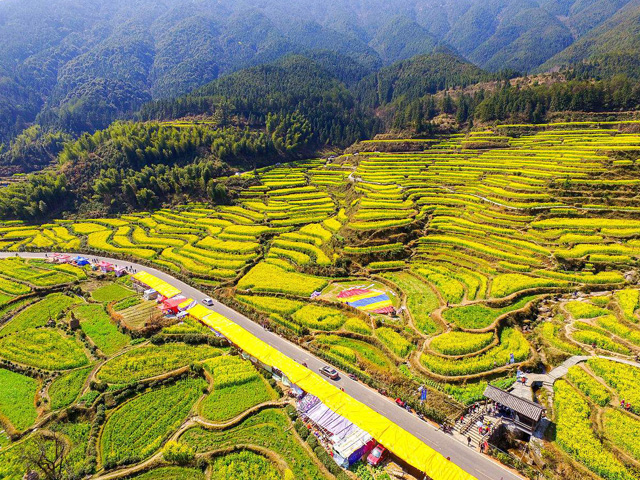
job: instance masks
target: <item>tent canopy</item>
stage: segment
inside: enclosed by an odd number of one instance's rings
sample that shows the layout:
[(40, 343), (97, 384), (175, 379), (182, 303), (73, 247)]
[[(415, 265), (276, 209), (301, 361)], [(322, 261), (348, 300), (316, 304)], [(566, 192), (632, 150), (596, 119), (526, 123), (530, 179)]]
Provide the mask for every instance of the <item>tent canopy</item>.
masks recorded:
[(165, 299), (163, 302), (163, 307), (167, 309), (175, 309), (177, 308), (184, 302), (185, 298), (184, 296), (176, 296), (170, 299)]
[(199, 305), (188, 311), (191, 313), (195, 308), (200, 307), (208, 311), (209, 315), (200, 315), (203, 323), (221, 334), (250, 355), (265, 364), (276, 367), (293, 382), (308, 393), (318, 397), (326, 407), (359, 427), (381, 443), (388, 449), (403, 460), (431, 477), (440, 480), (475, 480), (475, 478), (390, 420), (366, 405), (356, 400), (329, 383), (317, 374), (299, 364), (223, 316)]
[(171, 298), (181, 293), (181, 291), (175, 287), (164, 281), (144, 271), (141, 271), (131, 276), (136, 280), (145, 285), (157, 291), (161, 295), (167, 298)]

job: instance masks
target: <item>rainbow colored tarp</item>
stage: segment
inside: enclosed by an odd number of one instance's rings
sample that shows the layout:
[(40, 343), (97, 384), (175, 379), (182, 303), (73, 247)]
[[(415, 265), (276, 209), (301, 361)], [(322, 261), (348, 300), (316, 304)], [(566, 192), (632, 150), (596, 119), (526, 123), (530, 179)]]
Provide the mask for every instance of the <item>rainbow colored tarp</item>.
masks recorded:
[(375, 290), (356, 288), (352, 288), (341, 292), (336, 296), (348, 305), (366, 312), (380, 314), (388, 314), (393, 312), (394, 308), (392, 302), (387, 293)]
[(251, 334), (235, 323), (218, 313), (198, 305), (188, 312), (207, 326), (225, 337), (243, 351), (264, 364), (277, 368), (293, 383), (306, 392), (319, 398), (322, 403), (332, 411), (342, 416), (366, 432), (400, 458), (426, 474), (431, 478), (439, 480), (476, 480), (475, 478), (447, 459), (417, 438), (384, 416), (329, 383), (318, 375)]

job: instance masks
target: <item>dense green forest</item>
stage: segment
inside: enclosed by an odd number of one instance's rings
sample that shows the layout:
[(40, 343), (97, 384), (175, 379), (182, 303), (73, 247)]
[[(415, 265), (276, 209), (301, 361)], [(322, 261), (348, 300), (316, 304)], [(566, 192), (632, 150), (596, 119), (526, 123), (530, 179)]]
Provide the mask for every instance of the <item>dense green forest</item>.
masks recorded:
[(508, 81), (502, 81), (496, 89), (479, 89), (471, 93), (461, 91), (435, 95), (429, 95), (419, 98), (401, 98), (391, 103), (387, 115), (387, 127), (399, 131), (405, 130), (423, 133), (433, 130), (432, 120), (442, 114), (451, 114), (459, 126), (500, 121), (535, 123), (544, 123), (550, 119), (550, 115), (565, 112), (610, 112), (636, 110), (640, 109), (640, 83), (622, 74), (603, 80), (586, 79), (582, 77), (553, 83), (525, 86), (513, 85)]
[[(345, 146), (370, 136), (376, 131), (376, 122), (371, 116), (367, 116), (346, 86), (318, 61), (301, 56), (290, 56), (278, 62), (244, 70), (217, 80), (185, 96), (172, 100), (162, 100), (145, 105), (141, 110), (140, 117), (144, 120), (162, 120), (201, 115), (214, 116), (222, 126), (232, 122), (245, 124), (254, 127), (264, 127), (269, 114), (287, 115), (295, 113), (297, 117), (305, 119), (310, 125), (310, 140), (318, 145), (329, 144)], [(335, 56), (331, 69), (350, 73), (341, 65), (350, 64), (349, 60)], [(356, 72), (352, 79), (358, 78)]]
[[(578, 0), (515, 2), (508, 0), (459, 0), (447, 2), (436, 0), (372, 0), (364, 3), (350, 0), (300, 0), (292, 4), (283, 0), (248, 1), (186, 0), (162, 3), (146, 0), (81, 1), (7, 0), (0, 2), (0, 126), (0, 142), (7, 150), (11, 140), (35, 123), (50, 131), (62, 131), (75, 135), (105, 128), (116, 119), (129, 119), (146, 102), (182, 96), (214, 80), (248, 67), (269, 63), (291, 54), (302, 54), (317, 61), (337, 79), (349, 86), (378, 69), (417, 55), (427, 55), (440, 46), (449, 47), (479, 67), (489, 71), (511, 70), (529, 72), (584, 62), (602, 64), (610, 74), (637, 72), (638, 35), (636, 29), (640, 6), (636, 0)], [(624, 61), (615, 61), (619, 54), (628, 55)], [(382, 76), (396, 74), (383, 71)]]
[[(424, 136), (499, 122), (544, 122), (566, 112), (613, 112), (640, 109), (640, 39), (636, 27), (640, 12), (638, 0), (545, 2), (528, 5), (500, 0), (444, 3), (392, 0), (384, 4), (396, 13), (387, 17), (376, 13), (381, 0), (363, 6), (344, 0), (327, 4), (303, 0), (292, 6), (277, 0), (268, 0), (258, 7), (249, 1), (224, 2), (182, 0), (171, 6), (142, 0), (116, 0), (108, 5), (64, 0), (55, 11), (43, 0), (8, 0), (0, 4), (0, 38), (7, 39), (0, 55), (0, 173), (6, 176), (49, 168), (45, 173), (12, 183), (0, 192), (1, 217), (35, 219), (70, 212), (116, 213), (186, 200), (186, 191), (195, 199), (229, 202), (233, 194), (214, 179), (229, 173), (339, 149), (381, 133)], [(525, 73), (549, 68), (558, 71), (540, 82)]]
[(229, 200), (225, 186), (217, 183), (214, 178), (233, 173), (233, 168), (250, 169), (267, 164), (293, 159), (306, 153), (311, 131), (309, 124), (299, 116), (273, 114), (267, 118), (267, 129), (263, 131), (232, 127), (218, 128), (210, 125), (184, 124), (178, 126), (153, 122), (118, 122), (91, 135), (85, 134), (75, 141), (66, 143), (58, 158), (57, 174), (31, 174), (26, 181), (16, 183), (0, 190), (0, 217), (32, 220), (58, 215), (67, 210), (96, 214), (116, 213), (137, 209), (146, 209), (166, 203), (193, 199), (224, 203)]

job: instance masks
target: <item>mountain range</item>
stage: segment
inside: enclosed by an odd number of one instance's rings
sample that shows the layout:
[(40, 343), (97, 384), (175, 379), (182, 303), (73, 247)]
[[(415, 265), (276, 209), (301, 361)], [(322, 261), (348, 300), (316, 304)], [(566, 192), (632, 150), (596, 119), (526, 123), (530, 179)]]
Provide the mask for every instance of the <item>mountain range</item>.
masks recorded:
[[(234, 71), (274, 61), (289, 54), (302, 54), (320, 61), (327, 69), (332, 63), (341, 67), (334, 72), (347, 86), (384, 69), (407, 71), (406, 59), (443, 49), (483, 70), (543, 71), (577, 63), (609, 72), (637, 72), (640, 41), (640, 0), (371, 0), (365, 1), (341, 0), (256, 1), (244, 0), (113, 0), (107, 3), (96, 0), (2, 0), (0, 4), (0, 144), (7, 143), (33, 121), (52, 129), (78, 133), (106, 127), (115, 119), (126, 117), (149, 101), (180, 96)], [(370, 78), (368, 82), (387, 87)]]

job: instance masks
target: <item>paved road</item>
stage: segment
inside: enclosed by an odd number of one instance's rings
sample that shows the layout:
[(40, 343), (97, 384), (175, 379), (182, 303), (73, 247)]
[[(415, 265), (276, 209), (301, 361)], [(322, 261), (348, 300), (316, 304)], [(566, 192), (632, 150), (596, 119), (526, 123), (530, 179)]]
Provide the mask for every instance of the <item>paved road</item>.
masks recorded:
[[(422, 421), (416, 416), (397, 406), (392, 400), (381, 395), (376, 391), (361, 383), (351, 379), (343, 373), (338, 381), (330, 381), (345, 390), (349, 395), (385, 416), (420, 439), (426, 444), (446, 457), (479, 480), (518, 480), (522, 478), (476, 450), (468, 447), (450, 436), (438, 430), (432, 425)], [(328, 362), (316, 357), (307, 351), (272, 332), (267, 331), (247, 317), (214, 300), (214, 305), (210, 308), (233, 321), (254, 335), (300, 363), (305, 362), (312, 370), (317, 371)], [(131, 267), (139, 271), (144, 270), (179, 288), (184, 295), (200, 302), (208, 295), (164, 272), (145, 266), (106, 257), (79, 254), (89, 258), (96, 258), (121, 266)], [(26, 253), (19, 253), (22, 258), (45, 258), (45, 253)], [(13, 257), (15, 253), (0, 252), (0, 258)]]

